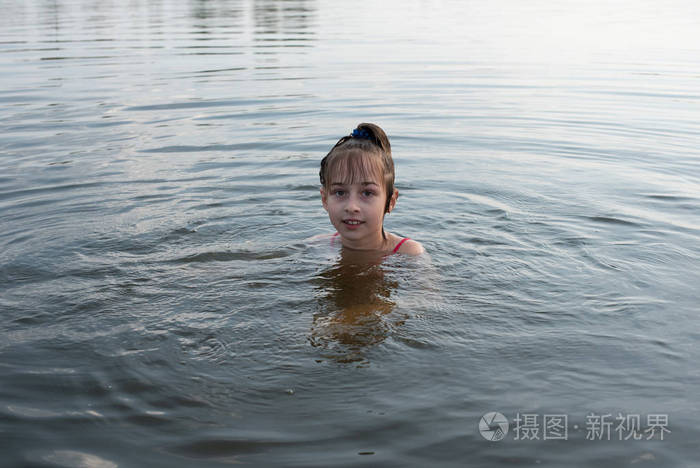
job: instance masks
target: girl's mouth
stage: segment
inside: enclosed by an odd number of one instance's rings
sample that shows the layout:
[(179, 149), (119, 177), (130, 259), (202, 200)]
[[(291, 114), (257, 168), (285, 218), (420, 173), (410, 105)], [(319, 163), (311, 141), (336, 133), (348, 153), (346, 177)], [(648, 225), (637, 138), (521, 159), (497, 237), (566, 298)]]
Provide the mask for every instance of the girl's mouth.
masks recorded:
[(349, 229), (354, 229), (360, 226), (363, 222), (358, 220), (352, 219), (347, 219), (342, 221)]

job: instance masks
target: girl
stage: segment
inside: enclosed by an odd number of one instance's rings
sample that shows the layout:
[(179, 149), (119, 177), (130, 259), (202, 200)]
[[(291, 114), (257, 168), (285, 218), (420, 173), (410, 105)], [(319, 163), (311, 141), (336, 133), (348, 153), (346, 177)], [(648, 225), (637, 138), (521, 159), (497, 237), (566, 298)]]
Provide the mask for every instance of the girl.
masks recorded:
[(328, 213), (331, 222), (337, 231), (332, 237), (338, 236), (343, 246), (348, 249), (389, 253), (403, 253), (411, 255), (419, 255), (425, 251), (419, 242), (387, 232), (383, 228), (384, 215), (393, 211), (398, 197), (398, 191), (394, 187), (395, 176), (390, 144), (385, 132), (378, 126), (370, 123), (360, 123), (350, 136), (343, 136), (322, 160), (320, 169), (321, 195), (323, 206)]

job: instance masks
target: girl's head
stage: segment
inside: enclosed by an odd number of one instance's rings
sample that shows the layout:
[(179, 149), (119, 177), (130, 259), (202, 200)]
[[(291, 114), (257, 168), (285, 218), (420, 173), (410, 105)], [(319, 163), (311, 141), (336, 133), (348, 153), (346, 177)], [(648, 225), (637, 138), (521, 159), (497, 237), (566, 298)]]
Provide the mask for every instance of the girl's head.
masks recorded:
[[(322, 186), (321, 191), (324, 207), (328, 212), (334, 225), (340, 234), (347, 238), (354, 237), (360, 238), (373, 232), (381, 233), (382, 238), (386, 239), (383, 224), (384, 215), (392, 210), (399, 193), (394, 187), (395, 175), (389, 140), (384, 131), (379, 126), (368, 123), (360, 123), (351, 135), (342, 137), (322, 160), (319, 175)], [(352, 187), (360, 187), (359, 205), (354, 204), (351, 192)], [(352, 214), (351, 210), (357, 210), (359, 218)]]

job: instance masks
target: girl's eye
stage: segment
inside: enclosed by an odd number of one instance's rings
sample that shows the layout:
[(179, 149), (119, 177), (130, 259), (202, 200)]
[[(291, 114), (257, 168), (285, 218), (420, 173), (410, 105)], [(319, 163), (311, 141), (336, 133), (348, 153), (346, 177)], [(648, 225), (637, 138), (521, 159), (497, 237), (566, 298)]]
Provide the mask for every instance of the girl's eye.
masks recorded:
[(371, 197), (370, 196), (374, 195), (374, 192), (369, 190), (365, 190), (364, 192), (363, 190), (363, 195), (367, 197)]
[(334, 193), (334, 195), (339, 196), (343, 196), (345, 193), (345, 191), (341, 190), (336, 190)]

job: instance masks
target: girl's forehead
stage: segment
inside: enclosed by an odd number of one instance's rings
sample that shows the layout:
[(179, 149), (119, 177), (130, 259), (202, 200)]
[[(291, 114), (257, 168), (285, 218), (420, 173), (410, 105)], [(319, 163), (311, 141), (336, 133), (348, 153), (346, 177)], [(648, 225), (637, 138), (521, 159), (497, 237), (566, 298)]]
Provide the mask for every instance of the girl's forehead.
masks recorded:
[(381, 184), (377, 181), (364, 181), (360, 182), (354, 181), (335, 181), (335, 180), (331, 182), (331, 186), (350, 186), (369, 187), (373, 187), (375, 186), (379, 188), (383, 188)]
[(332, 175), (330, 181), (330, 185), (360, 185), (365, 186), (374, 184), (375, 185), (382, 186), (380, 179), (371, 175), (370, 173), (366, 175), (360, 175), (353, 177), (346, 175)]
[(362, 184), (360, 185), (374, 184), (381, 185), (382, 178), (377, 174), (369, 172), (353, 172), (349, 173), (344, 171), (336, 171), (331, 173), (329, 179), (331, 184)]
[(380, 185), (383, 178), (383, 174), (381, 162), (375, 157), (366, 154), (358, 155), (354, 155), (350, 153), (342, 156), (333, 161), (330, 165), (328, 173), (328, 179), (331, 184), (355, 184), (372, 183)]

